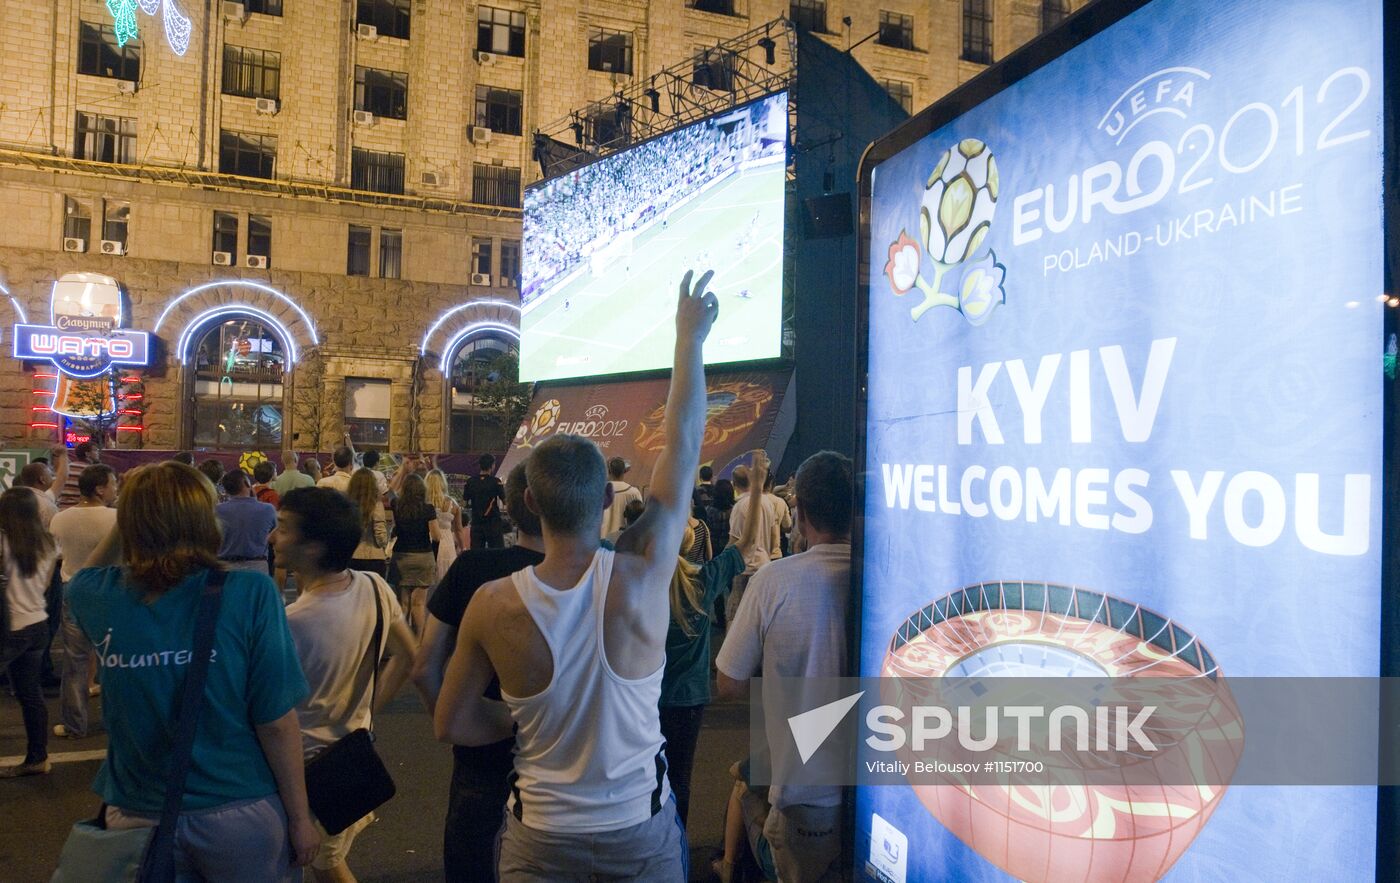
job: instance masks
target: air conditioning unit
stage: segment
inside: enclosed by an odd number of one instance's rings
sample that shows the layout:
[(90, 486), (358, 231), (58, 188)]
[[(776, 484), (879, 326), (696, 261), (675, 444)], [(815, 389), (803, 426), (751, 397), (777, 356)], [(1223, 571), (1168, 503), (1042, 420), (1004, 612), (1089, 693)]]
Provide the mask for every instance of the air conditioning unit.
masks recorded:
[(119, 93), (129, 95), (134, 94), (137, 90), (137, 83), (134, 81), (124, 80), (120, 80), (117, 85)]
[(470, 139), (474, 144), (489, 144), (491, 140), (493, 130), (487, 127), (477, 126), (472, 126), (469, 133)]
[(232, 253), (224, 251), (214, 251), (212, 257), (212, 264), (219, 266), (230, 266), (232, 263)]
[(63, 240), (63, 251), (68, 252), (85, 252), (87, 244), (85, 240), (81, 238), (71, 237), (65, 237)]
[(225, 0), (222, 4), (222, 14), (225, 19), (231, 19), (243, 22), (247, 17), (247, 11), (244, 4), (235, 0)]
[(613, 66), (612, 62), (608, 61), (602, 61), (601, 64), (601, 70), (605, 72), (613, 72)]
[(108, 255), (124, 255), (126, 251), (126, 245), (124, 242), (111, 240), (103, 240), (100, 247), (101, 253)]
[(443, 186), (445, 183), (444, 177), (436, 172), (426, 171), (421, 173), (420, 178), (420, 185), (434, 187)]
[(485, 51), (476, 51), (476, 59), (481, 66), (488, 66), (494, 64), (496, 61), (496, 55), (493, 53)]
[(255, 101), (255, 109), (258, 114), (276, 114), (279, 109), (279, 104), (276, 99), (266, 98), (257, 98)]
[(375, 117), (373, 112), (357, 110), (353, 112), (353, 121), (355, 125), (373, 126), (375, 123)]
[(371, 40), (377, 40), (378, 34), (376, 26), (367, 24), (358, 24), (356, 28), (356, 33), (358, 37)]
[(268, 258), (264, 255), (248, 254), (245, 258), (245, 266), (249, 268), (260, 269), (266, 269), (268, 264)]
[(471, 284), (479, 286), (491, 286), (491, 278), (490, 274), (476, 273), (471, 273)]
[(518, 284), (515, 278), (506, 276), (502, 276), (500, 279), (500, 284), (502, 287), (513, 288), (518, 288)]

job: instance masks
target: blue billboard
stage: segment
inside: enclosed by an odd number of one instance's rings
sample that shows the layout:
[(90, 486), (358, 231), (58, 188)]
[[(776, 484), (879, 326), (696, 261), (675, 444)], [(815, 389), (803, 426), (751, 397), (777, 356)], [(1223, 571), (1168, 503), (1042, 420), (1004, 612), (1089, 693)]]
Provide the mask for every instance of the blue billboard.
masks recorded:
[[(1383, 412), (1387, 309), (1382, 198), (1383, 28), (1381, 0), (1159, 0), (1105, 4), (1070, 25), (1093, 35), (974, 100), (957, 94), (874, 148), (870, 193), (863, 524), (858, 542), (860, 676), (993, 672), (1141, 676), (1379, 676), (1381, 669)], [(988, 801), (947, 787), (860, 787), (855, 798), (855, 879), (893, 881), (1365, 880), (1376, 875), (1377, 794), (1375, 788), (1204, 788), (1148, 794), (1098, 789)], [(1042, 599), (1077, 586), (1133, 618), (1132, 634), (1080, 610), (1036, 611), (1034, 635), (1024, 630), (1031, 585)], [(919, 612), (972, 586), (986, 602), (958, 610), (957, 644), (939, 647)], [(1056, 637), (1074, 616), (1101, 646), (1123, 648), (1093, 661)]]

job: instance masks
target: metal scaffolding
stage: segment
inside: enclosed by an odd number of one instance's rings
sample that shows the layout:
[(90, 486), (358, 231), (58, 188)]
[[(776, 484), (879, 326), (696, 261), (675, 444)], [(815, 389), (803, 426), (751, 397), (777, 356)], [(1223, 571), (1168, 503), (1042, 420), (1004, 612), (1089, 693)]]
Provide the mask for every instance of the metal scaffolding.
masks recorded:
[[(780, 17), (694, 54), (690, 58), (649, 76), (638, 78), (608, 97), (590, 103), (537, 130), (535, 134), (535, 156), (545, 178), (557, 176), (606, 155), (731, 108), (790, 87), (796, 75), (797, 39), (793, 23)], [(789, 97), (789, 114), (795, 114), (795, 102)]]

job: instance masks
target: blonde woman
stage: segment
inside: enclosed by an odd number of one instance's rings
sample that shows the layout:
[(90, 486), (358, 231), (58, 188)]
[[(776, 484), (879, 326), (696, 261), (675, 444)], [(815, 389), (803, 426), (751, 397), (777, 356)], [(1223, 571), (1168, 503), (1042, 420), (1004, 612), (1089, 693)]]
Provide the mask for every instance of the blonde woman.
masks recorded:
[[(103, 717), (110, 733), (107, 755), (93, 788), (103, 798), (107, 829), (156, 826), (161, 814), (178, 696), (207, 576), (219, 569), (220, 528), (214, 510), (217, 497), (210, 481), (192, 467), (171, 460), (129, 473), (121, 492), (116, 526), (68, 585), (70, 609), (77, 624), (100, 653), (103, 664)], [(309, 694), (277, 590), (267, 574), (234, 570), (225, 575), (209, 673), (178, 823), (177, 877), (199, 879), (206, 868), (236, 869), (240, 879), (292, 883), (316, 853), (319, 836), (307, 805), (298, 706)]]
[(461, 507), (450, 495), (446, 475), (439, 469), (433, 468), (425, 478), (427, 502), (436, 509), (436, 527), (434, 541), (436, 552), (437, 574), (439, 581), (444, 577), (460, 552), (462, 528)]
[(361, 539), (349, 563), (350, 570), (374, 573), (382, 577), (387, 577), (389, 531), (386, 511), (382, 501), (375, 472), (368, 468), (360, 468), (353, 473), (346, 494), (357, 506), (361, 527)]
[(426, 487), (423, 478), (414, 471), (402, 478), (397, 498), (393, 502), (394, 530), (395, 542), (393, 556), (398, 572), (398, 589), (401, 600), (410, 609), (416, 635), (422, 634), (428, 590), (437, 583), (436, 561), (432, 549), (432, 538), (437, 528), (437, 511), (426, 499)]

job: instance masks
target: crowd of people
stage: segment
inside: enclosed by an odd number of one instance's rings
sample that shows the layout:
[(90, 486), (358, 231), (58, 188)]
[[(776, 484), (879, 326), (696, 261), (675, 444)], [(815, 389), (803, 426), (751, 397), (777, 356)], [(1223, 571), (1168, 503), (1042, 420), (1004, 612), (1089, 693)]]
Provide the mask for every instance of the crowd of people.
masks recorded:
[[(532, 272), (521, 292), (522, 305), (547, 291), (587, 259), (600, 244), (617, 240), (620, 234), (639, 229), (667, 212), (702, 187), (727, 173), (742, 161), (783, 149), (782, 143), (763, 140), (763, 119), (755, 117), (741, 122), (708, 120), (620, 153), (561, 178), (527, 194), (526, 233), (537, 245), (532, 250)], [(770, 110), (767, 104), (756, 104), (748, 110), (752, 118)]]
[[(116, 474), (92, 444), (30, 466), (0, 498), (0, 551), (5, 579), (1, 670), (8, 669), (24, 718), (28, 753), (0, 777), (47, 774), (49, 736), (78, 737), (106, 727), (108, 753), (93, 787), (103, 801), (97, 824), (115, 830), (160, 826), (174, 755), (189, 754), (172, 841), (182, 880), (292, 880), (306, 867), (320, 881), (353, 881), (349, 856), (356, 835), (376, 818), (371, 810), (346, 827), (323, 825), (305, 770), (363, 730), (409, 681), (428, 708), (436, 737), (454, 746), (441, 858), (448, 881), (597, 879), (677, 881), (689, 878), (687, 835), (694, 757), (713, 683), (722, 697), (741, 698), (751, 677), (840, 676), (844, 670), (853, 476), (849, 459), (829, 451), (813, 455), (779, 488), (763, 453), (733, 472), (732, 486), (698, 464), (706, 410), (701, 348), (719, 308), (706, 282), (687, 273), (678, 299), (676, 357), (666, 411), (665, 444), (644, 493), (626, 480), (630, 465), (579, 436), (552, 436), (501, 481), (486, 455), (456, 501), (430, 457), (407, 456), (386, 476), (375, 453), (340, 447), (328, 471), (291, 453), (246, 471), (188, 455)], [(738, 762), (715, 873), (727, 882), (746, 861), (782, 882), (837, 879), (840, 789), (784, 788), (779, 768), (766, 788), (749, 785), (747, 764)], [(187, 746), (176, 735), (188, 711), (178, 699), (207, 604), (217, 616), (198, 726)], [(53, 643), (61, 660), (62, 722), (50, 730), (41, 684), (43, 657)], [(88, 720), (88, 696), (100, 690), (102, 723)], [(48, 603), (60, 602), (54, 642)], [(712, 639), (727, 621), (714, 667)]]

